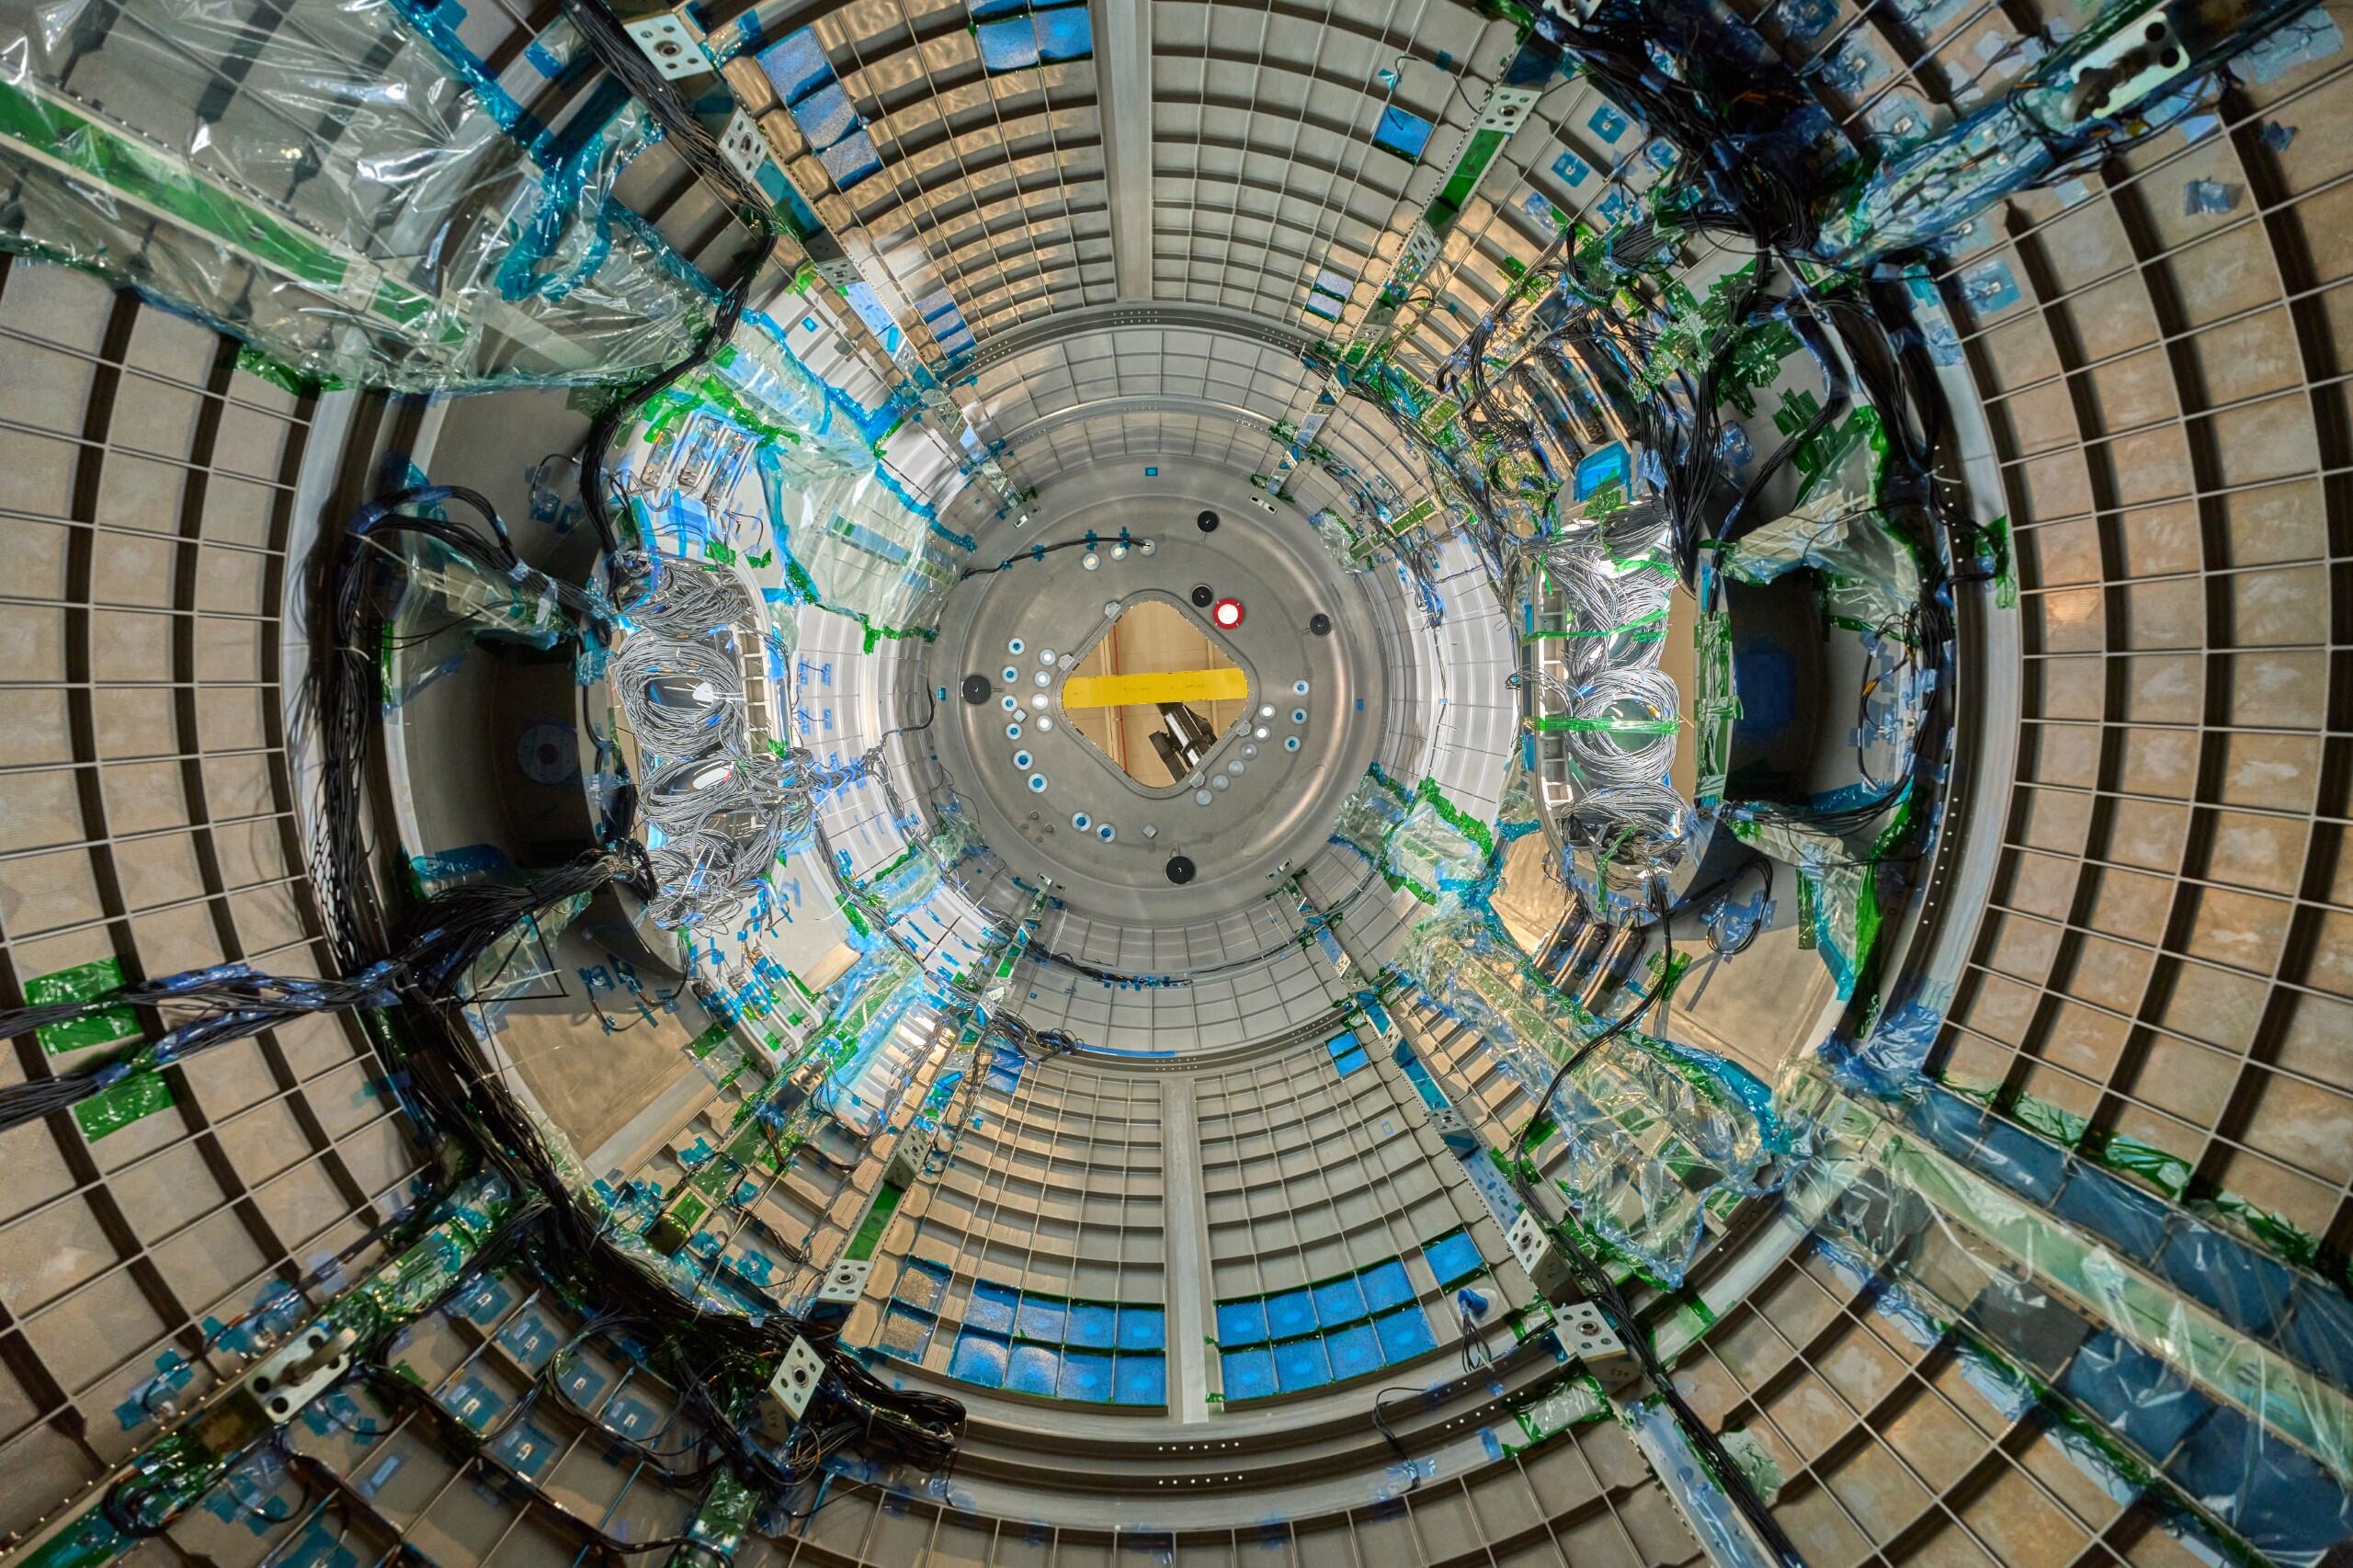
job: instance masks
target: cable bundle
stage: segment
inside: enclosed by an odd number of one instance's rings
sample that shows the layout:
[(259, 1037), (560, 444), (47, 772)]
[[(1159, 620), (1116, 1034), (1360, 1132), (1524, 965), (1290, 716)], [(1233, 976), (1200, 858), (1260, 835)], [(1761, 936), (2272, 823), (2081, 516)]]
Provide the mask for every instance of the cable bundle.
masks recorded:
[(745, 684), (742, 662), (733, 649), (709, 641), (687, 641), (649, 633), (627, 636), (612, 654), (607, 672), (623, 714), (642, 749), (665, 758), (689, 757), (714, 745), (740, 747), (745, 739)]
[(1673, 679), (1654, 667), (1621, 666), (1600, 673), (1579, 688), (1568, 734), (1568, 748), (1578, 768), (1597, 791), (1663, 783), (1677, 744), (1675, 729), (1679, 699)]
[(0, 1131), (80, 1102), (137, 1073), (153, 1072), (305, 1016), (364, 1007), (389, 1007), (405, 996), (427, 1002), (459, 1002), (475, 963), (529, 916), (612, 881), (637, 879), (639, 869), (634, 852), (597, 852), (528, 884), (474, 884), (451, 889), (419, 905), (399, 927), (395, 957), (378, 961), (352, 977), (335, 979), (277, 976), (232, 963), (123, 985), (76, 1001), (0, 1011), (0, 1035), (13, 1036), (121, 1008), (153, 1008), (170, 1024), (165, 1032), (93, 1069), (0, 1087)]
[(649, 854), (654, 892), (649, 902), (649, 916), (665, 928), (674, 929), (707, 919), (724, 920), (740, 912), (774, 863), (805, 839), (814, 821), (814, 790), (827, 778), (806, 750), (749, 752), (717, 748), (665, 765), (647, 778), (641, 795), (644, 818), (661, 836)]
[(752, 619), (752, 602), (739, 577), (722, 569), (699, 569), (684, 562), (672, 562), (655, 575), (642, 597), (631, 605), (626, 617), (631, 625), (672, 640), (687, 642), (708, 636), (729, 639)]

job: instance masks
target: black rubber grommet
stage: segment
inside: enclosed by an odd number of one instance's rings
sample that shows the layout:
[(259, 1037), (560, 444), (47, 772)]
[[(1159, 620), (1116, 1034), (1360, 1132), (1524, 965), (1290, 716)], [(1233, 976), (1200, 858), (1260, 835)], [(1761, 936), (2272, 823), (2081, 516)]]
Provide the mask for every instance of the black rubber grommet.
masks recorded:
[(1329, 616), (1318, 611), (1312, 616), (1309, 624), (1311, 633), (1320, 637), (1328, 635), (1333, 628), (1333, 623)]
[(1206, 609), (1211, 607), (1215, 597), (1214, 591), (1206, 584), (1195, 585), (1190, 591), (1189, 597), (1194, 607)]
[(991, 684), (986, 676), (979, 674), (972, 674), (965, 676), (961, 684), (961, 694), (964, 701), (972, 705), (978, 706), (986, 702), (992, 691)]
[(1165, 874), (1171, 882), (1180, 886), (1190, 882), (1196, 875), (1196, 866), (1188, 857), (1178, 855), (1170, 858), (1165, 866)]
[(1215, 531), (1221, 524), (1220, 515), (1213, 510), (1203, 510), (1197, 517), (1196, 523), (1199, 529), (1205, 534)]

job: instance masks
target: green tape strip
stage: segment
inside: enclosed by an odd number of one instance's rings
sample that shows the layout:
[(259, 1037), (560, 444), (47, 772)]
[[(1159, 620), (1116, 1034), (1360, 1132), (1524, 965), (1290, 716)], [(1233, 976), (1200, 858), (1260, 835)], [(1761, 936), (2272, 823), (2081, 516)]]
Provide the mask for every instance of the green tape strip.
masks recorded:
[(74, 1114), (87, 1139), (95, 1142), (145, 1117), (173, 1106), (176, 1102), (167, 1080), (161, 1074), (144, 1073), (127, 1077), (123, 1082), (74, 1106)]
[[(37, 1006), (85, 1001), (120, 991), (126, 981), (119, 960), (108, 958), (35, 978), (25, 983), (28, 1004)], [(124, 1039), (141, 1032), (135, 1011), (127, 1006), (110, 1008), (75, 1019), (40, 1027), (35, 1032), (45, 1052), (53, 1055)]]

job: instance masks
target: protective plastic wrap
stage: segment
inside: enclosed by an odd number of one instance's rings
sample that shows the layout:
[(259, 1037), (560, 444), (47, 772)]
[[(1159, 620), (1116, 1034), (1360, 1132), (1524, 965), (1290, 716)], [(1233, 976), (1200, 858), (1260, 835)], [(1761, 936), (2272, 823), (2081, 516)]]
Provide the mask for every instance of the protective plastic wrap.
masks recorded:
[[(1765, 1085), (1735, 1064), (1702, 1051), (1631, 1029), (1608, 1041), (1562, 1081), (1542, 1110), (1566, 1135), (1536, 1148), (1582, 1224), (1665, 1284), (1677, 1284), (1698, 1249), (1705, 1220), (1713, 1206), (1773, 1186), (1776, 1161), (1791, 1144)], [(1488, 1050), (1536, 1096), (1553, 1085), (1561, 1062), (1608, 1026), (1538, 976), (1483, 907), (1450, 904), (1416, 926), (1395, 963), (1441, 1011), (1482, 1032)]]
[(780, 607), (803, 605), (858, 620), (870, 651), (884, 640), (930, 636), (939, 603), (972, 540), (949, 533), (877, 453), (900, 416), (894, 403), (870, 410), (807, 369), (786, 346), (779, 324), (756, 312), (709, 366), (647, 402), (626, 435), (615, 470), (643, 547), (665, 555), (740, 564), (756, 585), (779, 629), (791, 619)]
[(554, 647), (574, 627), (551, 582), (527, 566), (511, 574), (492, 574), (428, 535), (402, 534), (396, 545), (370, 544), (402, 565), (399, 596), (391, 620), (393, 656), (385, 663), (383, 701), (386, 710), (398, 709), (460, 667), (478, 640), (509, 642), (543, 650)]
[(2209, 1562), (2245, 1557), (2218, 1526), (2274, 1563), (2312, 1568), (2353, 1531), (2353, 1409), (2339, 1374), (2353, 1362), (2353, 1319), (2334, 1287), (2313, 1290), (2187, 1215), (2173, 1214), (2036, 1139), (1934, 1089), (1915, 1096), (1911, 1127), (1888, 1122), (1874, 1109), (1833, 1105), (1824, 1119), (1840, 1131), (1807, 1179), (1838, 1194), (1809, 1244), (1872, 1300), (1877, 1312), (1916, 1345), (1949, 1344), (1965, 1379), (2011, 1421), (2040, 1405), (2069, 1457), (2119, 1500), (2145, 1496), (2166, 1527)]
[[(0, 23), (0, 246), (81, 267), (234, 335), (303, 379), (412, 391), (624, 381), (685, 356), (712, 316), (705, 290), (644, 222), (612, 199), (613, 183), (659, 132), (634, 103), (594, 94), (560, 133), (538, 123), (466, 48), (438, 11), (378, 0), (127, 1), (40, 9), (37, 25)], [(533, 67), (552, 77), (581, 46), (562, 26), (533, 46)]]

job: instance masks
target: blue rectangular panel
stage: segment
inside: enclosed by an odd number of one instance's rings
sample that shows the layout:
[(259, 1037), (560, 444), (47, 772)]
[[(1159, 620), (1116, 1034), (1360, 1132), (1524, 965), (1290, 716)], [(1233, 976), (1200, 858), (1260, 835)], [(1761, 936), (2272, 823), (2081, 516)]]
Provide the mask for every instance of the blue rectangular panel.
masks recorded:
[(1006, 1335), (1013, 1330), (1018, 1291), (1007, 1286), (982, 1280), (975, 1285), (964, 1313), (965, 1323), (971, 1326)]
[(2210, 1402), (2173, 1377), (2162, 1364), (2102, 1329), (2085, 1343), (2056, 1383), (2059, 1390), (2095, 1418), (2105, 1422), (2146, 1453), (2162, 1460), (2211, 1408)]
[(1051, 1397), (1057, 1394), (1060, 1379), (1060, 1351), (1039, 1346), (1016, 1344), (1012, 1349), (1005, 1386), (1011, 1391)]
[(1219, 1303), (1217, 1309), (1217, 1335), (1221, 1345), (1234, 1346), (1261, 1343), (1270, 1338), (1264, 1300), (1254, 1299)]
[(1410, 1306), (1375, 1320), (1375, 1325), (1386, 1360), (1392, 1365), (1435, 1350), (1436, 1342), (1420, 1306)]
[(1116, 1358), (1114, 1400), (1120, 1404), (1165, 1405), (1165, 1359), (1160, 1354), (1135, 1354), (1122, 1353)]
[(1373, 133), (1374, 143), (1410, 161), (1418, 160), (1427, 145), (1434, 130), (1432, 122), (1393, 105), (1384, 108)]
[(1063, 1356), (1058, 1395), (1064, 1400), (1106, 1403), (1111, 1400), (1114, 1391), (1113, 1358), (1110, 1355), (1071, 1350)]
[(1270, 1350), (1262, 1347), (1240, 1351), (1223, 1351), (1221, 1356), (1224, 1396), (1229, 1401), (1262, 1397), (1275, 1392), (1275, 1373), (1273, 1358)]
[(959, 1335), (951, 1357), (949, 1376), (981, 1386), (994, 1388), (1003, 1386), (1006, 1374), (1009, 1346), (1006, 1341), (995, 1336), (967, 1330)]
[(835, 78), (827, 55), (810, 28), (803, 28), (759, 52), (756, 62), (774, 85), (780, 98), (790, 106)]
[(2048, 1203), (2056, 1196), (2065, 1154), (2059, 1147), (2000, 1119), (1991, 1119), (1972, 1162), (1979, 1170), (2040, 1203)]
[(1480, 1271), (1484, 1266), (1483, 1258), (1466, 1231), (1458, 1231), (1427, 1244), (1425, 1256), (1439, 1283), (1449, 1287)]
[(860, 120), (844, 87), (837, 82), (828, 82), (791, 107), (790, 112), (813, 149), (821, 152), (833, 146), (859, 128)]
[(1415, 1291), (1402, 1260), (1392, 1259), (1364, 1270), (1358, 1278), (1369, 1310), (1378, 1312), (1411, 1301), (1415, 1298)]
[(1067, 1303), (1059, 1298), (1025, 1293), (1021, 1299), (1017, 1318), (1016, 1333), (1018, 1337), (1060, 1345), (1064, 1340), (1067, 1322)]
[(820, 158), (839, 191), (847, 192), (881, 169), (881, 161), (866, 131), (861, 128), (821, 153)]
[(1282, 1338), (1311, 1331), (1317, 1326), (1312, 1293), (1303, 1289), (1280, 1293), (1266, 1298), (1267, 1328), (1274, 1337)]
[(1317, 1321), (1325, 1327), (1333, 1327), (1354, 1322), (1369, 1314), (1366, 1298), (1357, 1278), (1351, 1276), (1324, 1283), (1313, 1288)]
[(1068, 1308), (1065, 1338), (1069, 1345), (1092, 1348), (1110, 1348), (1116, 1341), (1116, 1313), (1113, 1306), (1107, 1303), (1072, 1302)]
[(1304, 1338), (1277, 1343), (1273, 1349), (1279, 1384), (1283, 1392), (1301, 1392), (1324, 1385), (1332, 1379), (1329, 1365), (1321, 1335), (1310, 1335)]
[(1165, 1317), (1162, 1308), (1122, 1305), (1118, 1310), (1118, 1345), (1123, 1350), (1159, 1350), (1165, 1347)]
[(1031, 17), (1024, 17), (980, 24), (974, 28), (984, 70), (994, 73), (1019, 69), (1039, 64), (1040, 52), (1037, 31)]
[(2152, 1257), (2164, 1240), (2167, 1210), (2164, 1203), (2107, 1172), (2076, 1160), (2052, 1209), (2061, 1216), (2099, 1234), (2129, 1256), (2143, 1260)]
[(1039, 54), (1045, 62), (1065, 62), (1089, 58), (1093, 53), (1093, 42), (1088, 7), (1085, 3), (1051, 9), (1040, 9), (1033, 14)]
[(1350, 1327), (1331, 1332), (1325, 1337), (1332, 1376), (1335, 1381), (1345, 1381), (1376, 1370), (1383, 1365), (1385, 1358), (1375, 1329), (1370, 1324), (1359, 1324)]

